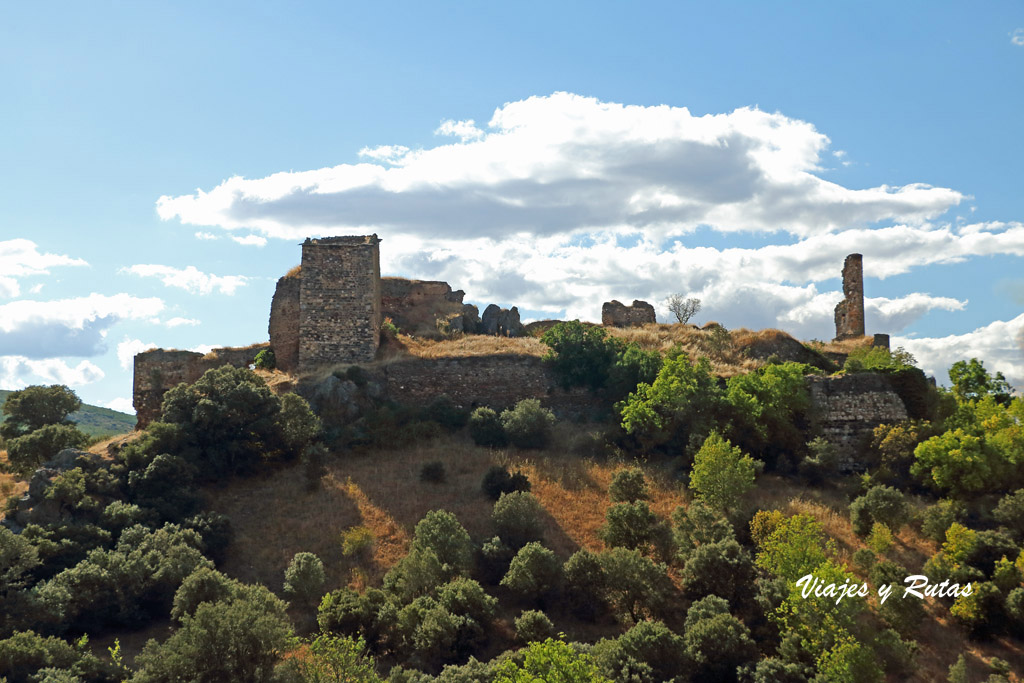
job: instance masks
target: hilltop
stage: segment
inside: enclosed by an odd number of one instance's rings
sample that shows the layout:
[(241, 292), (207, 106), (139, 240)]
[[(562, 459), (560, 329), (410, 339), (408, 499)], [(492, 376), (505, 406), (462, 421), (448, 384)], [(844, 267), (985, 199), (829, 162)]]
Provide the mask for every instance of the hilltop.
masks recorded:
[[(96, 438), (103, 438), (131, 431), (136, 427), (136, 416), (111, 409), (87, 404), (83, 404), (80, 410), (72, 414), (68, 417), (77, 424), (78, 429), (90, 436)], [(12, 391), (8, 390), (0, 390), (0, 409)], [(0, 424), (4, 418), (0, 413)]]

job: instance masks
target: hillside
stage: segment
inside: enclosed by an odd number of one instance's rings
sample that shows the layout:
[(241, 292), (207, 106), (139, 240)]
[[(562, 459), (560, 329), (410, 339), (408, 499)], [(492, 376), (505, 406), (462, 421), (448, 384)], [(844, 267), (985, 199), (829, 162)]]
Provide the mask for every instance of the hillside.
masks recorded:
[[(82, 408), (68, 417), (76, 423), (79, 429), (91, 437), (106, 437), (127, 432), (133, 430), (136, 424), (136, 416), (98, 406), (83, 404)], [(2, 407), (11, 391), (7, 390), (0, 390), (0, 407)], [(3, 417), (0, 413), (0, 423), (4, 422)]]

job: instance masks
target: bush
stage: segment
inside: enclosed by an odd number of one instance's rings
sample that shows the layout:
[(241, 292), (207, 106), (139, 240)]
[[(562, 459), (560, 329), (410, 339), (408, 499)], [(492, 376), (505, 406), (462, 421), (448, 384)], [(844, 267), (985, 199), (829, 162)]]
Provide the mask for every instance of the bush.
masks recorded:
[(440, 461), (432, 461), (421, 465), (419, 478), (421, 482), (439, 484), (446, 482), (446, 470), (444, 464)]
[(565, 389), (575, 386), (585, 386), (595, 389), (603, 387), (607, 381), (609, 373), (623, 347), (622, 342), (614, 337), (608, 337), (606, 330), (598, 326), (584, 324), (577, 320), (556, 324), (541, 336), (541, 342), (548, 346), (549, 350), (543, 359), (550, 364)]
[(283, 602), (262, 586), (243, 586), (237, 595), (225, 601), (199, 604), (192, 615), (185, 617), (181, 627), (162, 643), (150, 640), (136, 659), (137, 671), (131, 683), (154, 683), (171, 680), (210, 681), (255, 681), (268, 680), (274, 665), (291, 641), (292, 634)]
[(81, 641), (78, 647), (56, 637), (45, 637), (32, 631), (15, 632), (6, 640), (0, 640), (0, 672), (11, 681), (40, 681), (36, 676), (45, 669), (53, 671), (44, 681), (110, 681), (121, 680), (114, 666), (104, 662), (90, 653), (85, 647), (86, 640)]
[(630, 468), (617, 472), (613, 477), (609, 489), (610, 498), (614, 502), (632, 503), (641, 500), (648, 500), (650, 496), (648, 487), (643, 472), (640, 468)]
[(388, 601), (387, 595), (379, 589), (369, 589), (362, 595), (348, 587), (329, 592), (323, 597), (318, 608), (317, 619), (321, 631), (328, 633), (336, 633), (365, 638), (372, 646), (376, 645), (382, 633), (382, 625), (377, 616)]
[(194, 530), (201, 535), (203, 552), (217, 564), (222, 563), (226, 557), (226, 552), (233, 538), (234, 532), (229, 518), (222, 513), (207, 511), (186, 519), (183, 524), (185, 528)]
[(420, 596), (431, 594), (452, 575), (442, 564), (433, 550), (422, 546), (414, 545), (408, 554), (385, 574), (383, 584), (384, 590), (397, 598), (400, 602), (407, 603)]
[(470, 415), (468, 422), (469, 433), (475, 444), (490, 447), (505, 447), (508, 443), (508, 439), (499, 416), (493, 409), (486, 407), (477, 407)]
[(502, 494), (494, 506), (492, 517), (492, 521), (500, 538), (513, 549), (518, 549), (532, 541), (539, 541), (542, 537), (542, 525), (541, 520), (542, 508), (537, 500), (531, 493), (523, 491)]
[(502, 412), (500, 417), (502, 425), (510, 443), (517, 448), (526, 449), (544, 449), (548, 444), (552, 435), (552, 430), (555, 420), (553, 413), (549, 410), (542, 407), (538, 399), (523, 399), (513, 408)]
[(420, 419), (439, 424), (445, 431), (456, 432), (467, 424), (470, 415), (467, 410), (457, 405), (449, 396), (443, 394), (430, 401), (420, 412)]
[(754, 460), (714, 431), (705, 441), (695, 456), (689, 487), (696, 494), (697, 498), (714, 509), (724, 512), (736, 507), (740, 500), (753, 486), (757, 474), (763, 467), (763, 463)]
[(544, 612), (537, 610), (523, 611), (515, 620), (516, 637), (523, 643), (542, 641), (555, 635), (554, 625)]
[(644, 553), (648, 550), (654, 539), (655, 528), (659, 521), (646, 502), (640, 501), (633, 503), (618, 503), (608, 508), (606, 512), (606, 523), (599, 531), (599, 536), (608, 547), (621, 547), (640, 550)]
[(598, 556), (586, 549), (581, 549), (572, 555), (563, 565), (564, 599), (570, 611), (579, 618), (586, 620), (594, 620), (603, 610), (603, 598), (607, 579), (605, 571)]
[(275, 683), (304, 683), (308, 681), (343, 681), (347, 683), (385, 683), (377, 674), (374, 659), (366, 652), (366, 644), (363, 640), (346, 637), (338, 637), (320, 633), (309, 643), (308, 654), (302, 657), (290, 657), (275, 669)]
[(510, 474), (505, 466), (496, 465), (489, 468), (483, 479), (482, 490), (489, 499), (496, 500), (504, 493), (511, 493), (517, 491), (531, 491), (531, 485), (527, 477), (519, 471)]
[(300, 552), (294, 555), (285, 572), (284, 590), (286, 594), (305, 604), (311, 604), (321, 597), (326, 577), (322, 561), (314, 553)]
[(682, 572), (682, 579), (687, 592), (691, 597), (700, 598), (710, 595), (716, 595), (735, 603), (747, 593), (754, 580), (754, 568), (750, 553), (731, 538), (719, 542), (700, 545), (688, 557)]
[(871, 531), (866, 541), (869, 548), (877, 554), (882, 555), (892, 548), (894, 541), (893, 533), (887, 526), (879, 522), (874, 522), (871, 527)]
[(679, 680), (674, 678), (688, 673), (691, 667), (685, 652), (684, 639), (672, 631), (661, 621), (645, 621), (637, 624), (620, 636), (617, 643), (624, 655), (634, 661), (649, 665), (655, 681)]
[(470, 535), (450, 511), (436, 510), (427, 513), (416, 525), (412, 544), (413, 548), (429, 549), (434, 553), (441, 565), (444, 573), (451, 576), (468, 573), (472, 565), (473, 545)]
[(272, 348), (265, 348), (257, 353), (254, 359), (254, 367), (258, 369), (269, 370), (274, 370), (276, 367), (276, 355)]
[(937, 543), (942, 543), (946, 537), (946, 532), (953, 523), (963, 521), (965, 512), (962, 503), (948, 499), (943, 499), (925, 509), (922, 520), (922, 532), (924, 536)]
[(674, 587), (667, 574), (667, 567), (641, 555), (638, 551), (621, 548), (615, 548), (598, 555), (606, 579), (605, 586), (605, 598), (612, 610), (623, 620), (631, 620), (634, 624), (646, 617), (656, 617), (663, 614), (674, 592)]
[(870, 533), (874, 522), (878, 522), (885, 525), (894, 532), (900, 529), (906, 520), (906, 506), (903, 494), (891, 487), (885, 486), (873, 486), (868, 492), (854, 500), (850, 506), (850, 515), (854, 530), (859, 536), (865, 536)]
[(531, 542), (522, 547), (513, 559), (505, 576), (500, 584), (525, 600), (540, 601), (554, 592), (561, 580), (561, 564), (553, 552), (536, 542)]
[(226, 600), (237, 594), (241, 584), (211, 567), (201, 567), (185, 578), (175, 593), (171, 612), (171, 616), (174, 621), (179, 623), (187, 616), (192, 615), (200, 604), (205, 602), (214, 603)]
[(695, 680), (735, 681), (737, 668), (755, 660), (757, 656), (757, 648), (746, 626), (731, 614), (718, 614), (711, 617), (697, 620), (691, 626), (689, 617), (684, 637), (686, 652), (695, 665)]
[(45, 462), (53, 458), (62, 450), (69, 448), (80, 448), (88, 442), (89, 437), (72, 425), (58, 424), (48, 424), (17, 438), (12, 438), (7, 441), (8, 461), (12, 470), (26, 476)]
[(997, 521), (1004, 526), (1019, 539), (1024, 538), (1024, 488), (1008, 494), (1001, 499), (994, 510), (994, 516)]
[(834, 477), (839, 472), (839, 453), (837, 448), (822, 437), (818, 437), (807, 443), (809, 454), (798, 465), (798, 473), (812, 484), (819, 484)]

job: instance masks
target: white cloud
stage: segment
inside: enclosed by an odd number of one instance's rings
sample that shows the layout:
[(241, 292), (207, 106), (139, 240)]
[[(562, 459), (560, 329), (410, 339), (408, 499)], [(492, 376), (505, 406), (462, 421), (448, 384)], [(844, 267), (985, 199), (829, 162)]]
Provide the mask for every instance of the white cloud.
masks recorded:
[(36, 243), (26, 239), (0, 240), (0, 290), (0, 297), (16, 297), (21, 293), (18, 278), (24, 277), (49, 274), (51, 268), (59, 266), (88, 266), (84, 260), (63, 255), (39, 252)]
[(211, 352), (215, 348), (219, 348), (215, 345), (204, 344), (200, 344), (194, 346), (187, 349), (189, 351), (201, 353), (205, 355)]
[(234, 294), (238, 288), (245, 285), (249, 278), (237, 275), (221, 276), (204, 273), (193, 266), (188, 266), (182, 269), (164, 265), (152, 264), (135, 264), (120, 271), (144, 277), (155, 277), (161, 279), (164, 285), (183, 289), (192, 293), (206, 295), (216, 291), (230, 295)]
[(1011, 35), (1011, 40), (1012, 44), (1019, 46), (1024, 46), (1024, 28), (1017, 28)]
[(991, 373), (998, 371), (1003, 372), (1007, 379), (1018, 391), (1024, 388), (1024, 313), (1009, 321), (996, 321), (968, 333), (937, 338), (906, 338), (894, 337), (891, 342), (895, 346), (902, 346), (915, 355), (919, 365), (928, 373), (933, 375), (941, 382), (948, 384), (948, 369), (956, 361), (977, 358), (983, 361), (987, 370)]
[(687, 109), (664, 106), (628, 106), (565, 93), (508, 103), (496, 110), (484, 133), (468, 122), (445, 122), (438, 131), (462, 136), (462, 140), (421, 151), (388, 145), (361, 151), (363, 157), (384, 163), (347, 164), (310, 171), (277, 173), (262, 179), (230, 178), (211, 190), (177, 197), (163, 196), (157, 202), (159, 217), (189, 224), (251, 229), (270, 237), (293, 239), (314, 234), (380, 231), (387, 236), (445, 234), (460, 240), (523, 233), (541, 237), (580, 232), (643, 232), (650, 236), (681, 235), (704, 224), (720, 231), (786, 232), (804, 237), (864, 226), (885, 220), (916, 224), (939, 215), (965, 198), (957, 191), (920, 184), (850, 189), (816, 176), (830, 140), (807, 122), (746, 107), (721, 115), (692, 116)]
[(63, 360), (55, 358), (36, 360), (19, 355), (0, 356), (0, 387), (11, 390), (20, 389), (33, 384), (64, 384), (70, 386), (80, 386), (98, 381), (104, 377), (103, 371), (93, 363), (83, 360), (73, 367)]
[(122, 369), (128, 370), (133, 368), (134, 358), (137, 354), (150, 349), (159, 348), (156, 344), (149, 342), (144, 342), (138, 339), (132, 339), (126, 336), (124, 340), (117, 345), (117, 354), (118, 360)]
[(180, 317), (175, 317), (170, 319), (169, 319), (163, 323), (166, 327), (172, 328), (180, 326), (193, 326), (198, 325), (200, 321), (195, 319)]
[(202, 231), (197, 231), (194, 236), (200, 240), (206, 240), (206, 241), (219, 239), (219, 235), (213, 233)]
[(231, 235), (231, 239), (239, 244), (250, 246), (262, 247), (266, 245), (267, 239), (259, 235), (249, 234), (242, 236)]
[(124, 397), (118, 397), (106, 403), (105, 406), (110, 409), (133, 415), (136, 413), (132, 400)]
[(458, 137), (463, 142), (482, 138), (486, 133), (475, 126), (475, 120), (456, 121), (449, 119), (441, 122), (440, 126), (434, 131), (435, 135), (449, 136)]
[(111, 326), (123, 319), (148, 319), (160, 312), (165, 304), (158, 298), (139, 298), (124, 293), (110, 296), (93, 293), (84, 297), (46, 301), (18, 300), (0, 306), (0, 355), (11, 355), (37, 359), (67, 356), (93, 356), (106, 352), (105, 335)]

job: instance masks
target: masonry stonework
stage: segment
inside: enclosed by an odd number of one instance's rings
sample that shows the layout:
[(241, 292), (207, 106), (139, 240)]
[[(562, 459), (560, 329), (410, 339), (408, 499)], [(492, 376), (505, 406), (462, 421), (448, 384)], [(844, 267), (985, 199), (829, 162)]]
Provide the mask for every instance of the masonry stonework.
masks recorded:
[(253, 363), (257, 353), (269, 345), (265, 343), (239, 348), (224, 348), (214, 349), (206, 354), (190, 351), (155, 349), (137, 354), (134, 359), (133, 404), (137, 414), (137, 429), (143, 429), (151, 422), (159, 419), (164, 393), (181, 382), (194, 383), (208, 370), (226, 365), (237, 367), (248, 367)]
[(855, 460), (857, 452), (863, 448), (877, 425), (897, 422), (908, 419), (906, 406), (884, 375), (875, 373), (858, 373), (833, 377), (811, 376), (807, 379), (812, 401), (824, 438), (839, 449), (841, 465), (846, 470), (856, 468)]
[(865, 336), (863, 279), (863, 256), (859, 254), (850, 254), (845, 259), (842, 274), (844, 299), (837, 304), (834, 311), (836, 330), (836, 340)]
[(298, 370), (307, 371), (320, 366), (341, 363), (364, 363), (373, 361), (378, 347), (381, 321), (381, 294), (378, 239), (376, 235), (307, 239), (302, 246), (299, 325)]
[(275, 355), (277, 367), (284, 372), (292, 373), (298, 368), (301, 274), (301, 268), (295, 268), (278, 280), (271, 304), (270, 317), (268, 328), (270, 343)]

